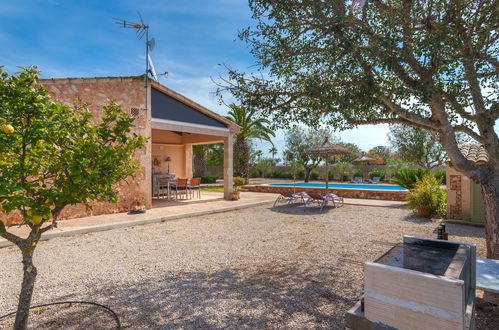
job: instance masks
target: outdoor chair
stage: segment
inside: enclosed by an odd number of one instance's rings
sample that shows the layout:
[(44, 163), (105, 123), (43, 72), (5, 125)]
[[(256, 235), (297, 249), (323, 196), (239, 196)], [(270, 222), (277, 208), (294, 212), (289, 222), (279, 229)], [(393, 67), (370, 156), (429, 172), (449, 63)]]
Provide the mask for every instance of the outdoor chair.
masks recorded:
[(167, 194), (168, 186), (168, 182), (171, 180), (165, 177), (161, 177), (159, 178), (158, 179), (157, 186), (157, 190), (158, 198), (163, 198), (164, 200), (165, 194), (166, 192)]
[(304, 204), (305, 209), (310, 203), (317, 202), (318, 206), (320, 206), (320, 212), (322, 212), (324, 206), (327, 205), (327, 204), (329, 200), (325, 198), (321, 195), (317, 193), (307, 193), (307, 194), (309, 197), (305, 203)]
[(277, 198), (274, 203), (274, 208), (279, 202), (284, 201), (288, 204), (295, 203), (296, 201), (301, 199), (303, 203), (304, 201), (304, 196), (307, 194), (303, 193), (298, 193), (292, 194), (286, 191), (281, 191), (279, 196)]
[(180, 196), (185, 195), (186, 199), (188, 196), (188, 179), (180, 179), (180, 177), (174, 185), (173, 183), (172, 189), (176, 190), (175, 191), (175, 195), (176, 199), (179, 199), (179, 193), (180, 195)]
[(201, 197), (201, 189), (200, 191), (201, 178), (192, 178), (188, 187), (190, 194), (191, 192), (192, 197), (194, 196), (194, 192), (197, 191), (199, 200)]
[(363, 181), (362, 177), (356, 177), (354, 178), (349, 182), (354, 183), (362, 183)]
[(372, 180), (369, 180), (368, 183), (372, 184), (376, 184), (379, 183), (381, 178), (379, 177), (373, 177)]
[(328, 204), (328, 202), (332, 201), (334, 205), (335, 208), (339, 207), (343, 205), (343, 198), (338, 196), (334, 194), (329, 194), (325, 196), (323, 196), (317, 193), (306, 193), (309, 197), (307, 201), (305, 202), (304, 207), (306, 207), (310, 204), (314, 202), (318, 202), (317, 203), (320, 207), (320, 212), (322, 212), (324, 206)]
[(324, 197), (324, 198), (330, 201), (333, 201), (334, 207), (337, 208), (343, 206), (344, 202), (343, 197), (338, 196), (335, 194), (334, 194), (331, 193), (325, 196)]

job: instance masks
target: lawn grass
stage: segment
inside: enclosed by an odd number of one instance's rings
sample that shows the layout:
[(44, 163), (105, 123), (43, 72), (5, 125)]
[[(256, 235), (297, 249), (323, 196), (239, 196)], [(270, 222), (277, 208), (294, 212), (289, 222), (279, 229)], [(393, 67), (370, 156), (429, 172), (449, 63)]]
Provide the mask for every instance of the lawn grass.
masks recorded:
[(202, 187), (201, 190), (205, 192), (218, 192), (222, 193), (224, 192), (224, 188), (222, 187)]

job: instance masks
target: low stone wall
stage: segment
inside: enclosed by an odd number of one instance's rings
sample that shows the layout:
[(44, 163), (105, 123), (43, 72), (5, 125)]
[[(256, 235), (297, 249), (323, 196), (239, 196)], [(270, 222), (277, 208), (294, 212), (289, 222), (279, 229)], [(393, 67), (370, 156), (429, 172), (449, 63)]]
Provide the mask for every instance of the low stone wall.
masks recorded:
[[(329, 188), (329, 192), (345, 198), (373, 199), (380, 200), (405, 201), (408, 193), (408, 191), (382, 190), (355, 189), (345, 188)], [(258, 186), (244, 186), (248, 191), (257, 192), (274, 193), (278, 193), (281, 191), (293, 191), (293, 187), (272, 186), (266, 185), (260, 185)], [(296, 187), (296, 192), (309, 192), (325, 194), (325, 188), (307, 187)]]

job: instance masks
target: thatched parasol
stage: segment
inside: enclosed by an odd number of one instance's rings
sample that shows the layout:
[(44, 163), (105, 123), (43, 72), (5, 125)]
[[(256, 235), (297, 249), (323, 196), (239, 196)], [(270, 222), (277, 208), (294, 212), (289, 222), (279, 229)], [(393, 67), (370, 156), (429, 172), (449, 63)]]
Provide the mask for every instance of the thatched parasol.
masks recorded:
[[(377, 159), (363, 155), (362, 156), (352, 161), (353, 164), (364, 165), (369, 165), (375, 163), (379, 162), (378, 161)], [(365, 167), (363, 167), (363, 179), (364, 181), (364, 177)]]
[(326, 175), (326, 195), (328, 192), (328, 162), (329, 156), (340, 155), (350, 154), (352, 152), (340, 145), (331, 143), (327, 137), (326, 137), (325, 141), (321, 144), (317, 146), (311, 148), (305, 151), (304, 154), (325, 156), (326, 161), (325, 165)]

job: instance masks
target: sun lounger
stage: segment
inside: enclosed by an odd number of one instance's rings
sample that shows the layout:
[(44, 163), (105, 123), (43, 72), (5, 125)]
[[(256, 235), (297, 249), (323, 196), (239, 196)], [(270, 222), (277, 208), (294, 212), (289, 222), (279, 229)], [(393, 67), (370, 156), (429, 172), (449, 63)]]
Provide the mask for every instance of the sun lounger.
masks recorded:
[(362, 183), (363, 179), (362, 181), (362, 177), (356, 177), (349, 182), (351, 183)]
[(334, 194), (331, 193), (323, 197), (326, 197), (324, 198), (330, 201), (333, 201), (335, 208), (342, 207), (344, 202), (343, 197), (338, 196), (335, 194)]
[(372, 184), (376, 184), (380, 182), (380, 177), (373, 177), (372, 180), (369, 180), (368, 183)]
[(317, 202), (318, 206), (320, 206), (320, 211), (321, 213), (324, 207), (324, 206), (328, 204), (328, 202), (332, 201), (334, 205), (334, 207), (339, 207), (343, 205), (343, 198), (338, 196), (334, 194), (329, 194), (325, 196), (323, 196), (317, 193), (306, 193), (309, 197), (307, 201), (305, 202), (304, 207), (306, 207), (310, 204), (314, 202)]
[(292, 194), (286, 191), (281, 191), (279, 195), (274, 203), (274, 207), (280, 202), (284, 201), (288, 204), (294, 203), (298, 200), (302, 199), (302, 202), (306, 202), (304, 200), (305, 193), (296, 193)]

